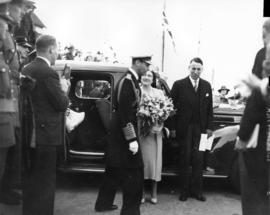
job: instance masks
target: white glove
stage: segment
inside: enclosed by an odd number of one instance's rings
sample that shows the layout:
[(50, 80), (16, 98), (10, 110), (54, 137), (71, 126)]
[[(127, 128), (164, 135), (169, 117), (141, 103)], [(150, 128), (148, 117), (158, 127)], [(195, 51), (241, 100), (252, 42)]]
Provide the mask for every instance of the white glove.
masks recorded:
[(138, 148), (139, 146), (137, 141), (132, 141), (134, 142), (129, 143), (129, 149), (133, 154), (133, 155), (137, 153), (138, 152)]

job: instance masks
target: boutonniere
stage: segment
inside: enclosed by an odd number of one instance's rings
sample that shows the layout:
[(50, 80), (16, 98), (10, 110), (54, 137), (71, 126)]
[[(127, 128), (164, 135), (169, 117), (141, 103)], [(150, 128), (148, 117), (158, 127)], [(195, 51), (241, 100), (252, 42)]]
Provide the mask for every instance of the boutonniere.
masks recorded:
[(206, 93), (205, 97), (209, 97), (209, 93)]

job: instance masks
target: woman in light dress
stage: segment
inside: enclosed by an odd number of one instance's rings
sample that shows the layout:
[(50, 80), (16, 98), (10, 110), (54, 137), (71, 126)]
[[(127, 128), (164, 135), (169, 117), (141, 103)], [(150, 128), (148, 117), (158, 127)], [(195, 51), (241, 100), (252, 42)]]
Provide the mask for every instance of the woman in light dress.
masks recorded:
[[(144, 180), (151, 180), (151, 197), (150, 201), (153, 205), (157, 203), (157, 182), (161, 181), (162, 161), (162, 132), (150, 132), (147, 136), (143, 136), (139, 131), (139, 137), (142, 154), (144, 165)], [(141, 87), (142, 95), (144, 94), (152, 97), (165, 98), (163, 91), (155, 88), (154, 84), (156, 80), (155, 74), (151, 71), (147, 71), (146, 74), (141, 77), (141, 82), (142, 86)], [(146, 202), (145, 201), (145, 194), (143, 194), (142, 203)]]

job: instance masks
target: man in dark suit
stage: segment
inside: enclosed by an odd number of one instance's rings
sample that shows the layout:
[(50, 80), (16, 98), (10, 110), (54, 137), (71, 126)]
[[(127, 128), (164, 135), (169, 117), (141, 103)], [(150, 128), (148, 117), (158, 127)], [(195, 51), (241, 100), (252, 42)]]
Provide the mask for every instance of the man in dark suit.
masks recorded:
[(117, 187), (120, 186), (123, 192), (123, 203), (121, 211), (121, 215), (140, 215), (140, 206), (143, 189), (143, 164), (141, 152), (138, 142), (137, 133), (137, 118), (136, 116), (138, 104), (140, 100), (140, 89), (138, 81), (139, 77), (147, 71), (151, 57), (138, 57), (133, 58), (132, 67), (128, 70), (126, 75), (119, 81), (117, 89), (114, 93), (114, 109), (113, 118), (111, 122), (106, 153), (106, 163), (105, 178), (99, 192), (95, 207), (95, 211), (103, 211), (117, 209), (117, 208), (113, 203)]
[(56, 170), (57, 148), (62, 142), (63, 132), (63, 117), (69, 102), (67, 95), (69, 85), (66, 79), (60, 79), (58, 75), (50, 66), (54, 64), (57, 57), (57, 44), (54, 37), (47, 35), (42, 35), (37, 39), (36, 44), (37, 56), (35, 60), (26, 66), (23, 70), (23, 75), (29, 76), (37, 81), (36, 82), (35, 86), (30, 93), (30, 98), (33, 106), (34, 126), (34, 133), (31, 144), (32, 152), (32, 164), (30, 172), (28, 172), (24, 180), (23, 199), (23, 215), (52, 215), (54, 210), (54, 198), (55, 190)]
[[(188, 68), (190, 73), (189, 76), (174, 83), (171, 91), (171, 95), (174, 103), (174, 106), (177, 110), (173, 124), (172, 135), (176, 137), (180, 147), (180, 174), (181, 190), (179, 198), (180, 201), (186, 201), (189, 195), (190, 195), (201, 201), (205, 201), (206, 199), (202, 194), (202, 178), (203, 160), (204, 152), (199, 150), (199, 146), (201, 135), (202, 133), (206, 133), (208, 137), (212, 135), (212, 120), (213, 116), (212, 101), (212, 91), (210, 83), (200, 77), (201, 73), (203, 70), (203, 61), (199, 58), (195, 58), (191, 60)], [(190, 181), (190, 166), (192, 167), (191, 182)]]

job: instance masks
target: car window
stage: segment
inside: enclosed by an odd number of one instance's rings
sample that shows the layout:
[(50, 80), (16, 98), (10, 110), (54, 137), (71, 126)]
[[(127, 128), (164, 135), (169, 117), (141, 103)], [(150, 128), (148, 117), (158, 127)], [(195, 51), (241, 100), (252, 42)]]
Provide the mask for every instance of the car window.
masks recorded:
[(109, 99), (109, 98), (111, 94), (111, 87), (110, 83), (106, 80), (80, 80), (76, 82), (75, 93), (76, 97), (83, 99), (95, 99), (104, 98)]

